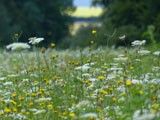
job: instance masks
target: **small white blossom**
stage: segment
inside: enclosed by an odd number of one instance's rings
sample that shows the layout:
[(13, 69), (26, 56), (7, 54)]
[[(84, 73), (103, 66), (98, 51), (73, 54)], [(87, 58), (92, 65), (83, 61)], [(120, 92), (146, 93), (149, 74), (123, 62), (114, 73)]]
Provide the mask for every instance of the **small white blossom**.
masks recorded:
[(9, 115), (11, 117), (13, 117), (13, 119), (18, 120), (22, 120), (27, 119), (27, 117), (21, 114), (17, 114), (14, 113)]
[(95, 78), (89, 78), (89, 81), (94, 82), (98, 79)]
[(155, 84), (160, 84), (160, 79), (153, 79), (148, 82)]
[(33, 45), (38, 44), (45, 39), (43, 38), (42, 38), (33, 37), (29, 38), (29, 43)]
[(107, 76), (107, 80), (111, 80), (116, 78), (116, 75), (114, 74), (108, 74)]
[(125, 86), (119, 86), (117, 89), (117, 91), (121, 92), (125, 92), (126, 89)]
[(160, 71), (160, 67), (154, 66), (152, 69), (153, 72), (157, 72)]
[(119, 58), (114, 58), (115, 62), (116, 61), (124, 62), (128, 60), (128, 58), (126, 57), (117, 57)]
[(7, 77), (2, 77), (1, 76), (0, 81), (4, 81), (6, 78)]
[(41, 110), (37, 110), (34, 114), (34, 115), (41, 114), (46, 112), (47, 111), (43, 109)]
[(35, 112), (33, 114), (35, 115), (45, 113), (47, 111), (44, 109), (40, 109), (40, 110), (34, 108), (30, 109), (31, 112)]
[(13, 82), (6, 82), (2, 84), (5, 86), (13, 85)]
[(91, 67), (88, 65), (81, 65), (83, 66), (76, 67), (75, 70), (82, 70), (83, 72), (88, 71)]
[(122, 71), (123, 69), (124, 68), (113, 67), (111, 68), (110, 68), (106, 71)]
[(132, 82), (134, 84), (142, 84), (142, 81), (141, 80), (133, 79)]
[(20, 50), (29, 49), (31, 47), (26, 43), (13, 43), (8, 45), (7, 44), (6, 49), (9, 49), (13, 51)]
[(133, 116), (133, 120), (151, 120), (155, 119), (156, 115), (147, 110), (143, 109), (144, 110), (138, 110), (134, 112)]

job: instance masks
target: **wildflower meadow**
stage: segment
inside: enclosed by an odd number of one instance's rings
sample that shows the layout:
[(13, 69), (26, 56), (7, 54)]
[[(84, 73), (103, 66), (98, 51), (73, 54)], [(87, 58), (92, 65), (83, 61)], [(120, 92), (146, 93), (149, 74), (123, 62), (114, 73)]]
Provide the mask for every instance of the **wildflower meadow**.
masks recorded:
[[(39, 43), (46, 40), (43, 38), (38, 38), (34, 37), (29, 39), (29, 43), (13, 43), (7, 46), (6, 45), (6, 50), (1, 50), (0, 57), (0, 103), (0, 120), (160, 120), (160, 49), (156, 48), (152, 49), (145, 46), (146, 42), (145, 40), (136, 40), (131, 43), (132, 48), (121, 48), (113, 49), (106, 47), (99, 47), (95, 49), (91, 46), (95, 43), (92, 42), (88, 48), (72, 50), (56, 50), (56, 44), (51, 44), (50, 48), (47, 49), (39, 47)], [(120, 38), (123, 39), (124, 35)]]

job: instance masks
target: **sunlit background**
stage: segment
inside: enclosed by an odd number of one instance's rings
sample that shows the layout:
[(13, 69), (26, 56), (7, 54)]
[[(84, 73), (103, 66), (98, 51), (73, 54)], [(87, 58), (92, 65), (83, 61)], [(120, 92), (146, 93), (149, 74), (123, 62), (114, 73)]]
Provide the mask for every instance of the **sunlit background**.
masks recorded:
[[(147, 39), (148, 43), (156, 43), (153, 41), (159, 41), (158, 39), (160, 36), (160, 26), (159, 22), (160, 16), (160, 2), (156, 0), (154, 2), (146, 1), (148, 2), (140, 1), (138, 2), (126, 0), (125, 4), (122, 0), (115, 1), (111, 0), (55, 0), (54, 2), (51, 0), (47, 0), (44, 5), (44, 1), (35, 0), (31, 0), (23, 1), (19, 0), (8, 2), (1, 0), (0, 9), (0, 24), (1, 22), (0, 31), (0, 46), (4, 47), (9, 44), (15, 42), (27, 42), (29, 37), (33, 37), (35, 36), (40, 37), (44, 37), (46, 40), (41, 43), (41, 46), (45, 46), (47, 48), (51, 43), (55, 43), (58, 47), (63, 48), (70, 48), (78, 46), (81, 47), (87, 47), (89, 44), (92, 37), (91, 31), (94, 30), (98, 31), (94, 40), (97, 47), (102, 45), (117, 46), (123, 46), (130, 45), (130, 43), (136, 39)], [(126, 42), (118, 41), (119, 36), (123, 36), (121, 35), (126, 35)]]
[(90, 6), (92, 1), (90, 0), (74, 0), (74, 5), (77, 6), (82, 6), (89, 7)]

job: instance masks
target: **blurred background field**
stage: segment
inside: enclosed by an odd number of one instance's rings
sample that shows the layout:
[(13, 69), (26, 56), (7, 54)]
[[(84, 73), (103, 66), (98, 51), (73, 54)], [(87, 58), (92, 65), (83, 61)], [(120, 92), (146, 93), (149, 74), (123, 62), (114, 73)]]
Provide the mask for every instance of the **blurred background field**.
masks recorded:
[(102, 11), (102, 8), (98, 7), (99, 8), (93, 7), (86, 7), (81, 6), (77, 7), (77, 8), (74, 12), (73, 14), (70, 14), (74, 17), (82, 17), (86, 18), (93, 17), (99, 17), (102, 13), (103, 9)]
[[(59, 49), (69, 48), (86, 47), (90, 45), (90, 41), (94, 41), (95, 47), (102, 46), (129, 46), (132, 41), (139, 39), (143, 40), (143, 39), (147, 40), (147, 44), (159, 44), (160, 32), (160, 26), (159, 22), (160, 16), (160, 2), (157, 0), (152, 1), (148, 0), (147, 1), (113, 0), (115, 1), (109, 0), (59, 0), (61, 1), (55, 0), (54, 2), (50, 0), (45, 1), (33, 0), (24, 1), (18, 0), (13, 0), (10, 2), (6, 2), (5, 0), (1, 0), (0, 9), (1, 11), (0, 16), (2, 19), (0, 20), (1, 24), (0, 29), (0, 45), (3, 49), (7, 45), (14, 42), (28, 42), (28, 37), (44, 37), (45, 41), (42, 42), (40, 46), (49, 47), (50, 43), (55, 43)], [(124, 35), (126, 36), (124, 41), (120, 41), (119, 37)], [(96, 31), (96, 34), (92, 35), (92, 31)]]
[(72, 35), (76, 35), (77, 31), (82, 27), (86, 27), (90, 25), (92, 25), (92, 26), (97, 24), (97, 25), (99, 24), (100, 26), (100, 22), (97, 21), (98, 17), (100, 17), (100, 15), (101, 15), (103, 11), (102, 8), (98, 7), (99, 8), (93, 7), (86, 7), (80, 6), (76, 8), (76, 10), (70, 15), (73, 17), (74, 21), (72, 26), (71, 27), (70, 31)]

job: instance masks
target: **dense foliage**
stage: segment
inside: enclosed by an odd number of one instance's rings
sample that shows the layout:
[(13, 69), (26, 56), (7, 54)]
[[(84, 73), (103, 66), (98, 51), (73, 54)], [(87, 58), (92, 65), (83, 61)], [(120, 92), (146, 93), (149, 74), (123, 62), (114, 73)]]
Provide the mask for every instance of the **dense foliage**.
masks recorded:
[(67, 13), (73, 10), (71, 5), (73, 5), (72, 0), (53, 0), (55, 1), (49, 0), (12, 0), (8, 1), (4, 0), (0, 0), (0, 24), (1, 22), (0, 30), (0, 45), (2, 46), (7, 44), (11, 42), (20, 41), (27, 41), (28, 37), (35, 37), (33, 36), (41, 37), (39, 36), (46, 38), (46, 40), (44, 44), (47, 45), (52, 42), (59, 42), (64, 36), (68, 34), (68, 28), (70, 23), (72, 22), (70, 17), (69, 17)]
[[(159, 41), (160, 25), (159, 23), (160, 19), (160, 1), (158, 0), (151, 1), (151, 0), (104, 0), (93, 0), (93, 3), (94, 5), (99, 4), (103, 6), (104, 8), (104, 12), (102, 17), (103, 25), (102, 24), (103, 27), (101, 31), (100, 38), (104, 39), (105, 37), (105, 33), (110, 32), (114, 33), (112, 32), (116, 31), (117, 39), (119, 35), (125, 34), (127, 35), (126, 42), (126, 43), (130, 43), (130, 41), (132, 41), (136, 39), (147, 39), (148, 42), (155, 42), (155, 40)], [(119, 44), (123, 44), (124, 43), (118, 41), (115, 43)]]

